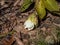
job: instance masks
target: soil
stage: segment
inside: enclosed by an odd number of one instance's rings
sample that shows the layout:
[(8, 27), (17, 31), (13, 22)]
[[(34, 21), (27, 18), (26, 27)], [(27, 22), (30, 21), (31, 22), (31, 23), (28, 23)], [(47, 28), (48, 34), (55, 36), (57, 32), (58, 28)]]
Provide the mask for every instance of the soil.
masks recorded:
[[(37, 45), (37, 43), (40, 44), (38, 43), (40, 39), (43, 40), (44, 40), (48, 43), (54, 43), (54, 45), (59, 45), (59, 43), (58, 43), (60, 40), (59, 41), (60, 37), (60, 35), (58, 38), (57, 33), (58, 32), (60, 32), (60, 16), (57, 16), (48, 12), (48, 13), (45, 19), (41, 21), (39, 21), (39, 26), (36, 28), (30, 31), (28, 31), (28, 30), (24, 28), (24, 23), (27, 19), (29, 15), (30, 14), (36, 10), (33, 8), (30, 10), (29, 10), (26, 12), (21, 13), (20, 10), (19, 10), (23, 1), (24, 0), (0, 0), (0, 36), (1, 34), (0, 39), (0, 45)], [(50, 41), (50, 37), (52, 37), (51, 39)]]

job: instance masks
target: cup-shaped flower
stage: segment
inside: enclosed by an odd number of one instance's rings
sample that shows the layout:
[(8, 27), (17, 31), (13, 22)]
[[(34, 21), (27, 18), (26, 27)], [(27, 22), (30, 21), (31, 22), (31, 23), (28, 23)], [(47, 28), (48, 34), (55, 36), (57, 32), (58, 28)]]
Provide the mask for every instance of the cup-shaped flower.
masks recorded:
[(26, 29), (31, 30), (35, 28), (35, 26), (36, 28), (38, 24), (38, 20), (37, 17), (35, 13), (31, 13), (33, 14), (30, 14), (28, 18), (25, 22), (24, 24), (25, 28), (28, 28)]

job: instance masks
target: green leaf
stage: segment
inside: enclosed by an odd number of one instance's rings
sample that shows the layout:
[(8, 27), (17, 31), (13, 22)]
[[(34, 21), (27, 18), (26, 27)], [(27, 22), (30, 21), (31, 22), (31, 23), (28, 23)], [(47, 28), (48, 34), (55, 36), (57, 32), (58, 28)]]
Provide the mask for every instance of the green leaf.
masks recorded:
[(24, 0), (22, 6), (21, 5), (21, 10), (20, 11), (22, 12), (26, 10), (28, 7), (29, 9), (29, 7), (33, 2), (33, 0)]
[(15, 33), (17, 31), (13, 30), (12, 31), (7, 33), (1, 34), (0, 35), (0, 39), (8, 35), (9, 33), (11, 35)]
[(45, 6), (44, 5), (42, 0), (38, 1), (40, 0), (36, 0), (36, 6), (35, 4), (36, 11), (40, 19), (43, 19), (46, 14)]
[(36, 28), (38, 25), (38, 20), (36, 15), (35, 12), (31, 14), (30, 14), (28, 18), (28, 20), (31, 20), (35, 25)]
[(54, 12), (56, 11), (52, 12), (58, 15), (60, 15), (60, 11), (58, 11)]
[(46, 8), (50, 11), (59, 11), (59, 7), (56, 1), (54, 0), (43, 0)]

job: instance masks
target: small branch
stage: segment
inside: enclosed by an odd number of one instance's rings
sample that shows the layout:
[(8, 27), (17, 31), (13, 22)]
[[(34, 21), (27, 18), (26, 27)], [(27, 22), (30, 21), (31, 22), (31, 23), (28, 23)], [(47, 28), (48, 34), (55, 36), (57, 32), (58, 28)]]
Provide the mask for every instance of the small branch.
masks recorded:
[(20, 38), (14, 37), (15, 38), (17, 43), (19, 44), (17, 45), (24, 45), (23, 42), (19, 39)]

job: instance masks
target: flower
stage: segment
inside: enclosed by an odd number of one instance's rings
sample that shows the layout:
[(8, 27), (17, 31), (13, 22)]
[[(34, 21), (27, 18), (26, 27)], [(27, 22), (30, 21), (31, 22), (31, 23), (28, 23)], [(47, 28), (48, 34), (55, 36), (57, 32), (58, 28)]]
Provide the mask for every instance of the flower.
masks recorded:
[(32, 30), (34, 28), (34, 24), (29, 20), (27, 20), (24, 24), (26, 29), (27, 28), (29, 29), (27, 30)]
[(37, 27), (38, 21), (36, 15), (33, 13), (32, 13), (25, 22), (24, 24), (25, 28), (28, 28), (26, 29), (31, 30), (35, 28), (33, 27)]

